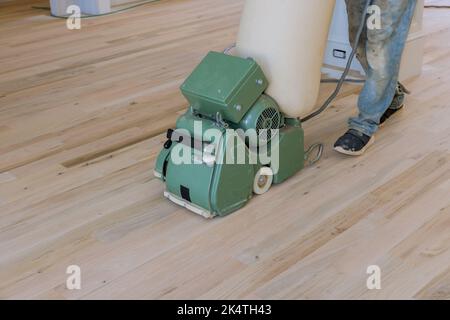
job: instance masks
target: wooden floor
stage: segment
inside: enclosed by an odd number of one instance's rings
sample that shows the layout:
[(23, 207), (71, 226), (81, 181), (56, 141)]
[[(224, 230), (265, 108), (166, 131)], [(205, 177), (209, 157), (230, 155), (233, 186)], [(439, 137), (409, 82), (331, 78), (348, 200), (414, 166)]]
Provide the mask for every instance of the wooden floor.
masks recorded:
[[(112, 16), (84, 20), (80, 31), (66, 31), (65, 21), (49, 17), (45, 10), (31, 9), (31, 5), (47, 5), (48, 1), (2, 0), (0, 7), (0, 298), (78, 299), (111, 298), (165, 299), (182, 298), (295, 298), (345, 298), (368, 299), (395, 298), (450, 298), (450, 11), (426, 9), (425, 28), (428, 35), (423, 76), (407, 83), (413, 93), (408, 99), (408, 108), (378, 133), (376, 145), (362, 158), (347, 158), (331, 151), (332, 142), (346, 129), (346, 119), (355, 112), (357, 87), (349, 87), (325, 114), (305, 126), (308, 144), (320, 141), (326, 143), (325, 157), (318, 165), (308, 168), (284, 184), (273, 188), (269, 194), (256, 198), (244, 209), (226, 218), (206, 221), (172, 204), (163, 198), (164, 185), (152, 176), (155, 158), (164, 140), (163, 134), (187, 106), (177, 87), (208, 50), (220, 50), (234, 41), (243, 0), (167, 0)], [(82, 290), (66, 290), (66, 267), (76, 264), (82, 269)], [(368, 291), (366, 268), (376, 264), (382, 269), (382, 291)], [(323, 87), (322, 98), (331, 89)]]

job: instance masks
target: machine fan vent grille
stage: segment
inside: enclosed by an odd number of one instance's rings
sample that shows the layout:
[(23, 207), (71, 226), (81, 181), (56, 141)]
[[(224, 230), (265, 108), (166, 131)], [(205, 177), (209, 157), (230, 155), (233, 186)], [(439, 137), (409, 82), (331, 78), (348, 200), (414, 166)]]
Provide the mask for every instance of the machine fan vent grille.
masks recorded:
[(260, 139), (263, 142), (267, 142), (271, 140), (277, 133), (276, 129), (279, 129), (281, 120), (281, 116), (278, 110), (274, 108), (268, 108), (263, 111), (258, 119), (256, 128)]

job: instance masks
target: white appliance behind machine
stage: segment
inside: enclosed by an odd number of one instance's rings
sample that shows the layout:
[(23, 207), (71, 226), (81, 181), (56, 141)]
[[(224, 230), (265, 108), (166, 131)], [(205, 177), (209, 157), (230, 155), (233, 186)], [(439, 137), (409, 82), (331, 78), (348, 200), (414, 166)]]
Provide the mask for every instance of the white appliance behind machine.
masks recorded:
[(50, 4), (51, 10), (53, 15), (60, 16), (67, 16), (67, 8), (72, 5), (76, 5), (80, 7), (81, 11), (86, 14), (103, 14), (111, 12), (111, 0), (50, 0)]
[(51, 9), (53, 15), (63, 16), (67, 15), (67, 8), (71, 5), (76, 5), (80, 7), (83, 13), (95, 15), (104, 14), (111, 12), (112, 7), (127, 4), (132, 4), (137, 2), (133, 0), (50, 0)]
[[(333, 20), (329, 34), (328, 45), (326, 50), (323, 70), (330, 78), (339, 78), (346, 65), (351, 52), (351, 46), (349, 42), (348, 25), (348, 21), (345, 0), (337, 0)], [(425, 38), (423, 31), (423, 16), (424, 0), (417, 0), (417, 6), (416, 13), (412, 24), (410, 33), (403, 57), (402, 62), (400, 76), (400, 80), (404, 80), (421, 74), (423, 62)], [(352, 67), (352, 75), (364, 75), (364, 71), (355, 57)]]

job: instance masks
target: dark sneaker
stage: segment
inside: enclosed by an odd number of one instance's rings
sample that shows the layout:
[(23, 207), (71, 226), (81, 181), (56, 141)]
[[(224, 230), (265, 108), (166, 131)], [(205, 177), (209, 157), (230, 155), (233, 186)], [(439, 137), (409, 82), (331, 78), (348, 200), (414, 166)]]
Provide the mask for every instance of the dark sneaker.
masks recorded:
[(380, 126), (381, 126), (390, 118), (399, 111), (403, 109), (405, 100), (407, 94), (410, 94), (410, 92), (404, 85), (399, 82), (396, 91), (394, 98), (390, 106), (387, 110), (383, 115), (380, 121)]
[(333, 148), (338, 152), (346, 155), (357, 156), (361, 155), (373, 144), (375, 140), (374, 136), (370, 137), (354, 129), (351, 129), (345, 133), (342, 137), (338, 139)]

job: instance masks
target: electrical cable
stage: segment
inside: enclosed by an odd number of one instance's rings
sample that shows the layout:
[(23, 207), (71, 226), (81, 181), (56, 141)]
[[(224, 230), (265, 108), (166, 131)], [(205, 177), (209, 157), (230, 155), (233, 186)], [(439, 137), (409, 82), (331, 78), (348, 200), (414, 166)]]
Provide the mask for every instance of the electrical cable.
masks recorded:
[[(161, 0), (147, 0), (142, 2), (122, 8), (107, 13), (90, 15), (83, 15), (79, 18), (84, 19), (89, 18), (93, 18), (111, 15), (116, 14), (136, 8), (147, 4), (159, 1)], [(33, 9), (48, 10), (52, 11), (50, 7), (48, 7), (32, 6)], [(55, 15), (51, 13), (50, 14), (53, 18), (66, 19), (71, 15), (63, 16)]]
[(425, 5), (424, 8), (429, 9), (429, 8), (436, 9), (450, 9), (450, 5)]
[[(364, 79), (345, 79), (344, 82), (353, 83), (364, 83), (367, 81)], [(322, 78), (321, 83), (338, 83), (339, 81), (339, 79), (323, 79)]]
[(334, 101), (337, 96), (342, 88), (345, 82), (348, 82), (347, 77), (350, 71), (352, 63), (356, 54), (357, 48), (359, 44), (367, 20), (366, 19), (368, 9), (372, 2), (372, 0), (367, 0), (364, 8), (360, 26), (359, 26), (357, 34), (352, 47), (352, 51), (346, 66), (342, 75), (338, 82), (335, 90), (320, 108), (316, 111), (302, 119), (301, 118), (301, 122), (305, 122), (313, 118), (314, 118), (322, 113), (327, 110), (332, 101)]

